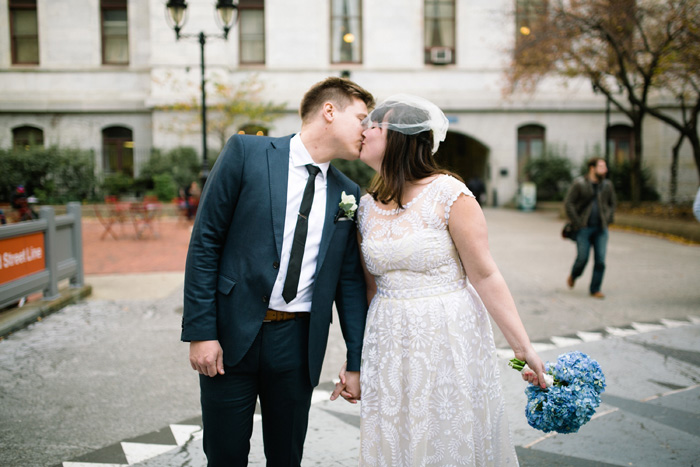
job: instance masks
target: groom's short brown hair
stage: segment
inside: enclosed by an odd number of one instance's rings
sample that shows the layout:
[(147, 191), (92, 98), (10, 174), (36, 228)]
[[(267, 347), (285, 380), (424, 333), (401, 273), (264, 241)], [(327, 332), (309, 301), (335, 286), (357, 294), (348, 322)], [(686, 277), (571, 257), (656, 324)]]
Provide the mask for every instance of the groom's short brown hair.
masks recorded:
[(353, 99), (358, 99), (364, 102), (370, 111), (374, 107), (375, 101), (371, 93), (355, 83), (345, 78), (329, 77), (322, 81), (315, 84), (305, 93), (300, 106), (300, 115), (303, 122), (307, 122), (318, 109), (326, 102), (331, 102), (341, 110), (352, 103)]

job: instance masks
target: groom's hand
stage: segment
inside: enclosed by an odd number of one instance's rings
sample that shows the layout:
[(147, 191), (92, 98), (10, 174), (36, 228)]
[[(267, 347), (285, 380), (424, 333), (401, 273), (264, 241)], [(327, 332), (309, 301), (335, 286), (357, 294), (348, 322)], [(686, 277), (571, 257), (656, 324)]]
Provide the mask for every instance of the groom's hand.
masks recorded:
[(342, 397), (351, 403), (356, 404), (360, 397), (360, 387), (359, 380), (360, 372), (351, 372), (346, 370), (347, 361), (345, 362), (341, 368), (339, 375), (340, 382), (336, 383), (335, 388), (330, 398), (331, 402), (335, 400), (340, 396)]
[(361, 396), (360, 378), (360, 371), (346, 371), (346, 380), (345, 382), (346, 386), (344, 392), (348, 394), (348, 398), (345, 394), (341, 394), (348, 402), (355, 403), (360, 400)]
[(218, 374), (224, 375), (223, 358), (223, 351), (217, 339), (209, 341), (192, 341), (190, 344), (190, 362), (193, 369), (201, 374), (212, 377)]

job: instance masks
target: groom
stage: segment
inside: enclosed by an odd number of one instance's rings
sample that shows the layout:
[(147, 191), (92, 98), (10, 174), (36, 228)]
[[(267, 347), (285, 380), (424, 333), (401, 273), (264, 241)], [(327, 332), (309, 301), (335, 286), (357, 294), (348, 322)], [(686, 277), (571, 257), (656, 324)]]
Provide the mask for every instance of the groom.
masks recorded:
[(335, 301), (347, 351), (347, 363), (350, 394), (359, 394), (360, 355), (367, 308), (366, 292), (357, 244), (354, 211), (339, 207), (343, 191), (359, 200), (360, 188), (330, 164), (331, 159), (358, 160), (362, 141), (362, 121), (374, 103), (372, 95), (352, 81), (331, 77), (309, 88), (300, 105), (302, 125), (300, 134), (278, 138), (234, 135), (223, 149), (204, 187), (190, 242), (185, 273), (184, 310), (181, 339), (190, 343), (190, 364), (199, 373), (205, 448), (209, 466), (247, 466), (256, 400), (260, 400), (265, 455), (269, 466), (300, 466), (313, 387), (318, 384)]

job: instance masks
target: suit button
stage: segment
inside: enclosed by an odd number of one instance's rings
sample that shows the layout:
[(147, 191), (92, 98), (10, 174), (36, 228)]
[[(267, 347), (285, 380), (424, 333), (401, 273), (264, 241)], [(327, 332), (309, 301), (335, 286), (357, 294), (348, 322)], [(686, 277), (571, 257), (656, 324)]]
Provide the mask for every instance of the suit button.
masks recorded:
[(273, 262), (273, 267), (274, 269), (278, 269), (279, 267), (279, 262)]
[(269, 300), (270, 299), (266, 296), (262, 296), (262, 302), (267, 303)]

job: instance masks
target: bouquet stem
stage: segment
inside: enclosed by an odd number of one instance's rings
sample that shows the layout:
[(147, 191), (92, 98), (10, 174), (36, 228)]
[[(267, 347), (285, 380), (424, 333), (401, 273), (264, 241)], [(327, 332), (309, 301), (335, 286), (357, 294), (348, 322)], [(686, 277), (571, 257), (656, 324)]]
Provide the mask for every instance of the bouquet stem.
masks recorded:
[[(530, 371), (534, 372), (527, 364), (525, 361), (520, 360), (516, 358), (512, 358), (509, 363), (509, 366), (522, 373), (524, 371)], [(548, 388), (553, 386), (556, 382), (553, 376), (549, 374), (545, 373), (544, 375), (545, 383)]]

